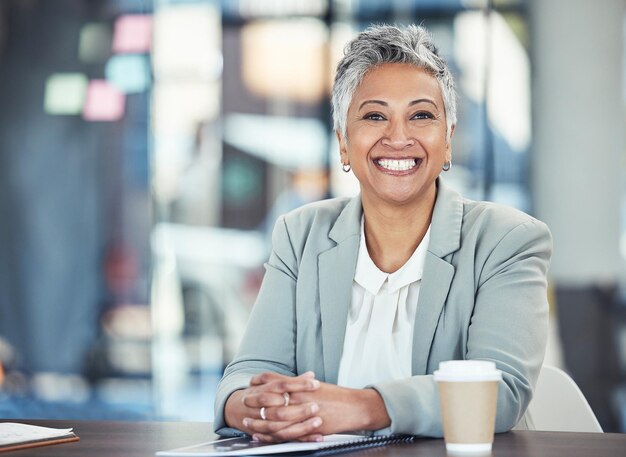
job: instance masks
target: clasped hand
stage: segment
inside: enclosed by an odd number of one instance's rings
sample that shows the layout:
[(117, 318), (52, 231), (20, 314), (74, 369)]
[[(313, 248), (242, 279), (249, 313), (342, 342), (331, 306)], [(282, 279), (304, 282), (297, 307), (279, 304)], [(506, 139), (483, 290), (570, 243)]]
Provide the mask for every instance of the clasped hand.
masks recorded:
[(269, 372), (265, 372), (253, 377), (248, 388), (234, 392), (227, 401), (225, 411), (226, 423), (251, 435), (256, 440), (266, 442), (278, 442), (294, 440), (303, 441), (321, 441), (323, 435), (348, 431), (381, 428), (389, 425), (389, 418), (381, 398), (376, 391), (369, 389), (351, 389), (317, 381), (311, 371), (295, 377), (291, 377)]

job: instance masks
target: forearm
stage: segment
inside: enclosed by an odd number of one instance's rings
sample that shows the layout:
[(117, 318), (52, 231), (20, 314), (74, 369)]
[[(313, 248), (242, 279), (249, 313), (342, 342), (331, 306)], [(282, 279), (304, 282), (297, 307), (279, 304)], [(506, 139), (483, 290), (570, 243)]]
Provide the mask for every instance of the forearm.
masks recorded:
[(242, 398), (243, 394), (243, 390), (236, 390), (227, 399), (224, 409), (224, 421), (228, 427), (243, 430), (243, 423), (242, 423), (245, 413)]
[(230, 430), (225, 416), (227, 403), (233, 393), (248, 387), (253, 374), (237, 372), (223, 378), (218, 385), (215, 398), (214, 413), (214, 429), (216, 433), (227, 436), (232, 436), (236, 434), (237, 430), (242, 431), (237, 427), (229, 427), (234, 430)]
[(420, 375), (404, 379), (388, 381), (376, 384), (373, 387), (377, 392), (384, 402), (385, 408), (390, 420), (386, 427), (382, 429), (377, 429), (379, 434), (402, 433), (421, 436), (442, 437), (442, 431), (438, 399), (438, 392), (432, 375)]
[(362, 423), (353, 429), (356, 430), (379, 430), (390, 426), (391, 420), (381, 396), (376, 390), (370, 388), (358, 390), (356, 404), (359, 409), (356, 416), (361, 418)]

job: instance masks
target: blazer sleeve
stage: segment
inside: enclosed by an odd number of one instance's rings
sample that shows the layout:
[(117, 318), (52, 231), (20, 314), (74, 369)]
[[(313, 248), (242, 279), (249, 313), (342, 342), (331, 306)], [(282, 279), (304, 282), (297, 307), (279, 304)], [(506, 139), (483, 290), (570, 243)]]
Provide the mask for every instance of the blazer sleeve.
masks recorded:
[[(532, 397), (532, 392), (543, 360), (547, 338), (548, 314), (547, 289), (547, 272), (552, 251), (552, 239), (547, 225), (534, 219), (515, 226), (500, 239), (481, 265), (476, 266), (480, 271), (477, 288), (472, 284), (467, 285), (468, 294), (475, 290), (475, 302), (467, 334), (466, 359), (477, 359), (494, 361), (503, 374), (503, 379), (500, 383), (497, 405), (496, 432), (508, 431), (520, 421)], [(442, 437), (442, 429), (438, 399), (438, 390), (431, 374), (378, 384), (373, 386), (382, 396), (392, 422), (390, 427), (376, 433), (407, 433), (425, 436)]]
[(224, 419), (224, 409), (227, 399), (234, 391), (248, 387), (250, 378), (261, 372), (270, 371), (292, 377), (296, 373), (295, 350), (296, 339), (295, 292), (298, 266), (285, 221), (282, 216), (277, 220), (272, 237), (272, 250), (269, 260), (265, 265), (266, 272), (242, 340), (238, 354), (225, 370), (223, 378), (218, 385), (216, 394), (214, 428), (217, 433), (223, 435), (235, 435), (238, 431), (228, 428)]

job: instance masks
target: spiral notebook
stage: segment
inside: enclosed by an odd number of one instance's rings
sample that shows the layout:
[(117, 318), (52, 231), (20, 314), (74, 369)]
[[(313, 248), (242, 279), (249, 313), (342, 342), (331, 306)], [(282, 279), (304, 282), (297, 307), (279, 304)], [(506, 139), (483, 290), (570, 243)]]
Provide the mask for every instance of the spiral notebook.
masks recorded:
[(160, 457), (219, 457), (242, 456), (253, 456), (275, 454), (294, 454), (312, 456), (320, 456), (379, 446), (412, 442), (415, 438), (410, 435), (395, 435), (367, 436), (343, 434), (325, 435), (323, 442), (289, 442), (277, 444), (255, 442), (248, 437), (230, 438), (213, 441), (167, 451), (160, 451), (155, 454)]

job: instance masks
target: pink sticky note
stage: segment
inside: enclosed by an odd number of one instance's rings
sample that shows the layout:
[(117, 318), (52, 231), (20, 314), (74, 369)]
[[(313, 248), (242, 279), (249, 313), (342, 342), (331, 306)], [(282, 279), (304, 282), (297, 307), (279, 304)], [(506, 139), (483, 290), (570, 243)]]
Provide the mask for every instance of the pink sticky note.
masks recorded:
[(83, 111), (83, 118), (90, 121), (115, 121), (119, 120), (123, 117), (125, 108), (125, 95), (115, 87), (104, 80), (91, 80), (87, 90), (86, 102)]
[(116, 21), (114, 26), (113, 47), (113, 52), (118, 53), (146, 53), (150, 51), (152, 36), (152, 16), (135, 14), (136, 15), (124, 15), (119, 17)]

